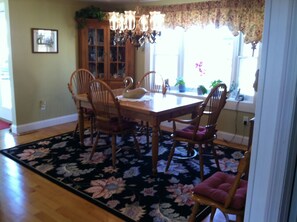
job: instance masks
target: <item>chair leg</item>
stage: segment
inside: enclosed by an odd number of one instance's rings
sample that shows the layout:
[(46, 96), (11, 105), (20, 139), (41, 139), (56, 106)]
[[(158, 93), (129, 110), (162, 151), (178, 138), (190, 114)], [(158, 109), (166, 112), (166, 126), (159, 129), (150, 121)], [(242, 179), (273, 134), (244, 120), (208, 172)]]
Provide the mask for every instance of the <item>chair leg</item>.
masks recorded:
[(160, 125), (158, 129), (159, 134), (159, 138), (160, 144), (163, 140), (163, 134), (161, 130)]
[(227, 222), (231, 221), (229, 219), (229, 215), (226, 213), (222, 211), (221, 211), (225, 218), (225, 221)]
[(173, 157), (176, 145), (177, 142), (175, 141), (174, 140), (173, 145), (170, 151), (168, 158), (167, 164), (165, 170), (166, 171), (168, 171), (168, 169), (170, 165), (171, 161)]
[(203, 152), (202, 147), (199, 143), (198, 147), (199, 151), (199, 156), (200, 172), (200, 177), (202, 178), (200, 178), (202, 182), (204, 179), (204, 169), (203, 156)]
[(243, 215), (236, 215), (236, 222), (243, 222)]
[(91, 133), (90, 131), (91, 135), (90, 134), (91, 137), (91, 144), (93, 144), (93, 140), (94, 126), (94, 117), (91, 116), (90, 119), (91, 124), (90, 125), (90, 129)]
[(214, 159), (215, 157), (215, 162), (219, 171), (221, 171), (219, 163), (218, 158), (216, 151), (214, 147), (214, 145), (215, 144), (211, 143), (211, 148), (213, 153)]
[(197, 213), (198, 213), (199, 207), (199, 203), (197, 202), (196, 201), (192, 209), (192, 212), (189, 218), (188, 222), (195, 222)]
[(89, 160), (91, 160), (96, 149), (98, 142), (100, 133), (99, 132), (98, 130), (95, 140), (95, 142), (93, 144), (92, 150), (90, 155)]
[(213, 207), (211, 207), (211, 212), (210, 221), (213, 221), (215, 214), (217, 208)]
[(113, 168), (115, 168), (116, 158), (116, 135), (112, 135), (112, 162)]
[(146, 134), (147, 144), (147, 148), (149, 148), (149, 124), (150, 123), (146, 122)]
[(136, 147), (137, 152), (139, 157), (141, 156), (141, 154), (138, 141), (136, 137), (136, 133), (134, 131), (133, 134), (134, 143)]
[(78, 130), (78, 125), (79, 125), (77, 121), (76, 126), (73, 132), (73, 136), (75, 139), (75, 136)]
[(189, 143), (187, 147), (187, 156), (189, 157), (193, 155), (194, 145), (195, 147), (195, 145), (191, 143)]

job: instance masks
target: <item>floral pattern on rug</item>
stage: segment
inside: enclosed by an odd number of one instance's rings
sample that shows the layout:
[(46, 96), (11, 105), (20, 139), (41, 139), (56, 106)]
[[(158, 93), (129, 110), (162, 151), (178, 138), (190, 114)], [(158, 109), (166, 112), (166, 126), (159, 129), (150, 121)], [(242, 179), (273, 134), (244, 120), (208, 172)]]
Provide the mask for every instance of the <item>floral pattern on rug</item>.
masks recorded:
[[(158, 173), (156, 177), (152, 176), (152, 169), (151, 150), (147, 148), (145, 136), (141, 134), (137, 135), (141, 150), (141, 157), (139, 158), (135, 149), (132, 137), (117, 137), (118, 150), (116, 160), (116, 168), (112, 168), (110, 138), (106, 135), (102, 136), (98, 143), (97, 149), (91, 161), (89, 160), (91, 146), (81, 147), (77, 138), (73, 138), (71, 133), (56, 136), (32, 143), (0, 151), (5, 155), (36, 171), (44, 176), (89, 200), (93, 200), (99, 206), (107, 208), (113, 213), (127, 221), (138, 221), (179, 222), (186, 221), (190, 214), (193, 203), (191, 199), (191, 192), (194, 186), (200, 182), (200, 170), (198, 157), (187, 160), (173, 159), (168, 172), (165, 172), (166, 163), (172, 143), (170, 135), (165, 131), (159, 144)], [(230, 173), (235, 173), (243, 152), (216, 145), (221, 170)], [(217, 171), (215, 161), (209, 152), (205, 149), (204, 162), (204, 173), (207, 178)], [(179, 144), (177, 153), (181, 154), (186, 144)], [(85, 130), (86, 144), (89, 139), (89, 131)]]

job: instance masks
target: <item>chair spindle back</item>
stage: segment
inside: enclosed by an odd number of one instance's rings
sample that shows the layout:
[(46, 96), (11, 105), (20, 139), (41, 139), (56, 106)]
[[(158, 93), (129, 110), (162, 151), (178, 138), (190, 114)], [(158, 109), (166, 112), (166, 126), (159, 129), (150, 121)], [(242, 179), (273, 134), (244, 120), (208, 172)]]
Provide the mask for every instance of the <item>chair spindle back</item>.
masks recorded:
[(154, 71), (150, 71), (146, 73), (145, 73), (137, 84), (136, 87), (142, 87), (146, 89), (151, 92), (164, 92), (165, 86), (165, 85), (162, 75)]
[(116, 117), (119, 121), (121, 116), (120, 112), (119, 103), (118, 99), (117, 99), (109, 86), (103, 81), (99, 79), (95, 80), (91, 81), (89, 87), (88, 97), (96, 116), (97, 120), (105, 121), (107, 122), (111, 120), (111, 119)]

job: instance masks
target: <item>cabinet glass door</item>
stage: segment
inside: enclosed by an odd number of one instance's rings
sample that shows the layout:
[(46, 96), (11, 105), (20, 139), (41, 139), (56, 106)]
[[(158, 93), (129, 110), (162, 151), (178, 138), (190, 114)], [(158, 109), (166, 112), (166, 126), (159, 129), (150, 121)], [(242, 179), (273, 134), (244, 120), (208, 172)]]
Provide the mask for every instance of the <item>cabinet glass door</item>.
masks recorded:
[(119, 44), (114, 45), (113, 42), (113, 36), (111, 32), (110, 47), (110, 70), (109, 75), (110, 73), (109, 79), (111, 79), (124, 78), (126, 70), (125, 71), (126, 52), (125, 43), (121, 44), (117, 43)]
[(94, 74), (96, 78), (104, 78), (105, 69), (104, 64), (104, 29), (96, 29), (90, 28), (92, 29), (88, 29), (88, 66), (90, 71)]

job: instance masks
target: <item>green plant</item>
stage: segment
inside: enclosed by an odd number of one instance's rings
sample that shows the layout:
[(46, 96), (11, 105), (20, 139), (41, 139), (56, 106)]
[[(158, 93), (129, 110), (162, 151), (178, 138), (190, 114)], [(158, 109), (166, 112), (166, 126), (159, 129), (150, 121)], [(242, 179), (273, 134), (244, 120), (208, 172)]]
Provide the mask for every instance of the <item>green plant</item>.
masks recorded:
[(212, 81), (210, 87), (212, 88), (221, 83), (223, 82), (219, 79), (217, 80)]
[(199, 92), (203, 95), (207, 93), (207, 90), (205, 86), (201, 85), (199, 85), (198, 88), (198, 95), (199, 93)]
[(102, 21), (104, 19), (105, 15), (105, 13), (99, 8), (92, 5), (91, 6), (84, 8), (81, 9), (75, 12), (75, 20), (77, 21), (78, 27), (78, 28), (82, 28), (84, 27), (86, 23), (86, 19), (98, 19), (98, 21)]
[(185, 81), (181, 78), (178, 78), (176, 83), (175, 86), (184, 85), (185, 85)]

